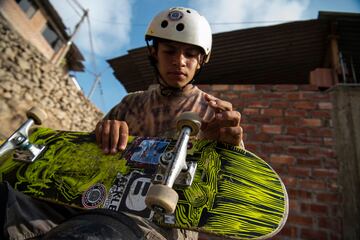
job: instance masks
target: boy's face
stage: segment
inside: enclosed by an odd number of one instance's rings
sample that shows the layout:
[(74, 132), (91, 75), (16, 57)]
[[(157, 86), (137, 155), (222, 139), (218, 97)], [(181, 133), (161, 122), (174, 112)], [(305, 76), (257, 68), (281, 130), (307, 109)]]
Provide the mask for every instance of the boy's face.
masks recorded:
[(169, 86), (179, 88), (184, 87), (188, 82), (192, 80), (196, 72), (201, 66), (202, 56), (200, 48), (196, 46), (172, 41), (159, 41), (158, 45), (158, 49), (154, 56), (157, 61), (157, 66), (162, 80), (166, 82)]

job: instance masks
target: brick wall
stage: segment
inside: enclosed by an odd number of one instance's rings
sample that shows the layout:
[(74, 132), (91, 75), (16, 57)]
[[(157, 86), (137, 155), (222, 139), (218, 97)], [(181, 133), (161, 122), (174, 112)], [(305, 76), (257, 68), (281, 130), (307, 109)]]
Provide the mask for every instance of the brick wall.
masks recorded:
[(270, 163), (279, 174), (286, 185), (290, 201), (290, 212), (287, 223), (281, 232), (277, 235), (277, 239), (341, 239), (341, 200), (338, 179), (339, 166), (336, 157), (332, 113), (333, 106), (330, 93), (318, 91), (315, 87), (308, 85), (199, 85), (201, 89), (233, 104), (234, 108), (242, 113), (241, 124), (244, 130), (244, 140), (246, 148)]

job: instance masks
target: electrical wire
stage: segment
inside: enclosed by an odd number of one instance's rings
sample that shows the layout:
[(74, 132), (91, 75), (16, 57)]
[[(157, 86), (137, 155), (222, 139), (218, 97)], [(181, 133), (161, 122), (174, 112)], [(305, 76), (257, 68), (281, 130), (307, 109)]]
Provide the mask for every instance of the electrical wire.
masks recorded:
[(74, 10), (77, 15), (81, 17), (81, 13), (74, 7), (73, 2), (72, 4), (70, 0), (66, 0), (70, 7)]

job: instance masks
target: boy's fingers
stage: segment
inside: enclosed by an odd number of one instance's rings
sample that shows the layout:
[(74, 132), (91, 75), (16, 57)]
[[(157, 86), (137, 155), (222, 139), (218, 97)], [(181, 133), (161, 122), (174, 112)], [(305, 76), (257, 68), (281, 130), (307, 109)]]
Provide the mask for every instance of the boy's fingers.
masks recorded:
[(118, 149), (121, 150), (125, 150), (126, 146), (127, 146), (128, 136), (129, 135), (128, 126), (126, 122), (121, 122), (120, 127), (119, 140), (118, 145)]
[(102, 148), (104, 153), (109, 153), (110, 139), (110, 120), (105, 120), (104, 122), (103, 120), (101, 134)]
[(119, 139), (120, 126), (120, 122), (116, 121), (111, 121), (110, 128), (110, 136), (111, 134), (110, 141), (110, 152), (111, 154), (115, 154), (117, 151), (117, 147)]
[(95, 132), (96, 140), (97, 144), (101, 147), (101, 141), (102, 143), (101, 136), (102, 136), (101, 132), (102, 128), (102, 123), (100, 120), (96, 125)]

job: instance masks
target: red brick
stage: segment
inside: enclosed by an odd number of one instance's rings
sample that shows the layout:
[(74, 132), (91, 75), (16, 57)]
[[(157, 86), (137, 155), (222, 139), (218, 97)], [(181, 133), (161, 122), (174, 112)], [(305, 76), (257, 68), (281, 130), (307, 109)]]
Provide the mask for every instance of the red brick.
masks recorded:
[(255, 99), (261, 99), (261, 94), (257, 93), (253, 93), (243, 92), (245, 93), (240, 93), (238, 96), (240, 95), (240, 97), (243, 101), (247, 101)]
[(312, 226), (313, 224), (313, 219), (311, 217), (305, 216), (301, 216), (293, 214), (294, 215), (289, 215), (287, 224), (294, 224), (302, 226)]
[(250, 119), (247, 121), (255, 124), (256, 123), (265, 124), (269, 124), (271, 122), (271, 118), (264, 116), (251, 116), (253, 115), (247, 117)]
[(291, 100), (300, 100), (304, 99), (303, 94), (304, 93), (298, 92), (290, 92), (292, 93), (287, 93), (286, 95), (286, 99)]
[(308, 112), (304, 110), (288, 109), (286, 110), (285, 111), (285, 116), (296, 117), (306, 117), (308, 113)]
[(316, 195), (316, 199), (318, 202), (329, 203), (337, 204), (340, 200), (341, 197), (340, 194), (336, 193), (319, 193)]
[(233, 90), (236, 91), (254, 91), (255, 89), (255, 85), (233, 85)]
[(300, 206), (299, 201), (298, 201), (295, 199), (289, 199), (289, 208), (290, 212), (296, 211), (297, 213), (300, 209)]
[(244, 108), (241, 112), (242, 115), (259, 115), (259, 111), (260, 113), (259, 109), (251, 108)]
[(342, 228), (340, 219), (336, 218), (323, 217), (319, 217), (318, 222), (320, 228), (327, 229), (331, 229), (335, 231), (340, 231), (341, 229)]
[(325, 181), (317, 180), (308, 180), (300, 179), (299, 182), (301, 188), (317, 190), (323, 190), (327, 189), (327, 185)]
[(296, 142), (296, 138), (295, 136), (287, 135), (274, 135), (274, 143), (277, 144), (294, 144)]
[(294, 127), (288, 126), (286, 129), (286, 133), (289, 135), (306, 135), (307, 133), (307, 128), (301, 127)]
[(315, 148), (313, 149), (311, 154), (314, 156), (319, 157), (334, 158), (336, 157), (336, 153), (334, 149), (330, 148), (318, 147), (320, 148)]
[(315, 168), (317, 169), (313, 169), (313, 175), (316, 177), (325, 177), (336, 178), (338, 175), (338, 170), (334, 169), (327, 169)]
[(293, 198), (299, 200), (311, 200), (313, 197), (313, 193), (310, 191), (303, 190), (299, 189), (293, 189), (289, 188), (287, 189), (289, 196), (289, 198)]
[(268, 108), (270, 106), (270, 102), (266, 101), (253, 101), (248, 103), (248, 107), (255, 108)]
[(297, 164), (300, 166), (305, 166), (320, 167), (322, 163), (323, 162), (319, 159), (321, 158), (315, 158), (312, 157), (308, 158), (298, 158), (297, 160)]
[(288, 152), (291, 154), (301, 154), (302, 156), (304, 155), (308, 155), (310, 151), (309, 148), (310, 147), (305, 146), (301, 146), (295, 145), (293, 146), (289, 146), (288, 148)]
[(316, 109), (317, 105), (315, 102), (307, 101), (298, 101), (293, 103), (293, 107), (296, 109), (304, 109), (311, 110)]
[(294, 226), (285, 225), (282, 229), (275, 237), (270, 239), (297, 239), (299, 228), (298, 228)]
[(272, 139), (271, 135), (264, 133), (260, 133), (256, 134), (252, 134), (247, 136), (247, 140), (249, 141), (266, 142), (270, 142)]
[(293, 177), (284, 176), (282, 177), (281, 178), (286, 187), (287, 188), (291, 187), (295, 187), (297, 184), (297, 180), (298, 182), (297, 178)]
[(273, 153), (281, 153), (285, 152), (285, 150), (283, 146), (281, 146), (273, 144), (261, 144), (261, 151), (268, 154)]
[(311, 170), (310, 168), (302, 167), (291, 167), (290, 165), (289, 170), (289, 174), (293, 176), (304, 177), (309, 177), (311, 174)]
[(326, 231), (320, 230), (305, 229), (301, 229), (301, 231), (300, 235), (302, 239), (314, 239), (318, 240), (319, 239), (328, 239), (328, 233)]
[(299, 143), (304, 144), (314, 144), (321, 145), (323, 143), (323, 139), (320, 137), (316, 137), (302, 136), (298, 136), (298, 138), (297, 138)]
[(323, 137), (324, 145), (329, 146), (334, 146), (335, 144), (334, 139), (332, 138), (325, 137), (324, 139)]
[[(339, 161), (335, 158), (328, 158), (330, 157), (326, 158), (325, 156), (326, 160), (327, 161), (324, 161), (323, 167), (328, 168), (338, 169), (339, 167)], [(320, 158), (324, 158), (323, 156)]]
[(285, 109), (289, 107), (289, 102), (285, 101), (274, 101), (271, 103), (271, 107), (275, 109)]
[(257, 153), (259, 152), (258, 147), (259, 149), (259, 144), (256, 144), (247, 142), (247, 138), (245, 141), (244, 139), (246, 149), (252, 152)]
[(270, 91), (272, 87), (272, 85), (268, 84), (257, 84), (256, 86), (255, 84), (255, 89), (258, 90), (263, 90)]
[(260, 113), (265, 116), (282, 116), (283, 114), (283, 110), (279, 109), (261, 109)]
[(322, 102), (318, 103), (318, 108), (321, 109), (332, 110), (333, 108), (333, 104), (330, 102)]
[(302, 203), (301, 206), (301, 212), (304, 213), (316, 214), (318, 216), (319, 214), (323, 215), (327, 215), (329, 213), (329, 209), (327, 205), (316, 204), (312, 203)]
[(301, 123), (303, 126), (314, 127), (318, 127), (322, 126), (322, 121), (319, 119), (302, 119)]
[(224, 100), (229, 101), (231, 102), (233, 99), (237, 99), (239, 98), (239, 94), (232, 93), (226, 92), (225, 92), (221, 94), (221, 98)]
[(270, 162), (274, 163), (290, 165), (294, 165), (296, 160), (293, 156), (287, 155), (275, 154), (271, 154), (270, 157)]
[(273, 89), (277, 91), (297, 91), (299, 89), (298, 85), (291, 85), (285, 84), (283, 85), (277, 85), (273, 86)]
[(262, 132), (270, 134), (281, 134), (282, 130), (282, 127), (278, 125), (267, 125), (263, 124), (261, 128)]
[(314, 128), (309, 131), (308, 131), (307, 135), (309, 136), (318, 137), (333, 137), (334, 134), (332, 129), (328, 128)]
[(299, 121), (300, 121), (298, 117), (273, 117), (272, 119), (272, 123), (275, 124), (281, 125), (292, 126), (297, 125)]
[(309, 91), (318, 92), (319, 94), (318, 87), (314, 85), (310, 85), (310, 84), (308, 85), (299, 85), (300, 90), (307, 91)]
[(325, 94), (321, 92), (315, 91), (313, 92), (304, 92), (304, 99), (314, 100), (318, 100), (317, 101), (320, 102), (319, 100), (322, 100), (322, 102), (327, 100), (327, 102), (330, 101), (330, 95), (326, 93)]
[(327, 110), (315, 110), (317, 111), (313, 111), (310, 113), (309, 114), (310, 117), (317, 118), (327, 119), (331, 118), (331, 112)]
[(211, 85), (211, 89), (214, 91), (225, 91), (230, 89), (230, 85), (226, 84), (213, 84), (215, 85)]
[(279, 93), (276, 92), (272, 93), (263, 93), (262, 97), (264, 98), (262, 99), (282, 99), (284, 98), (284, 94), (283, 93)]
[(241, 126), (243, 129), (244, 134), (247, 133), (245, 134), (255, 133), (256, 131), (256, 127), (255, 125), (245, 124), (241, 124)]

